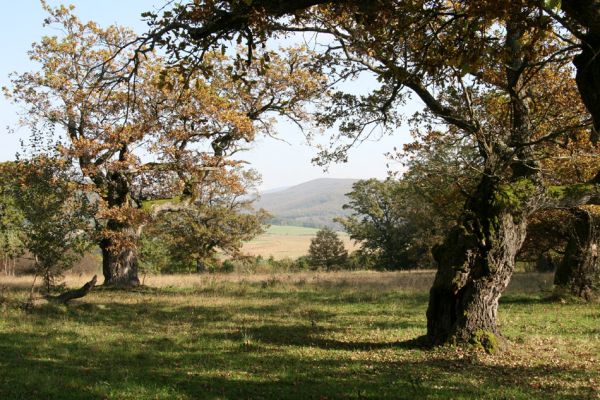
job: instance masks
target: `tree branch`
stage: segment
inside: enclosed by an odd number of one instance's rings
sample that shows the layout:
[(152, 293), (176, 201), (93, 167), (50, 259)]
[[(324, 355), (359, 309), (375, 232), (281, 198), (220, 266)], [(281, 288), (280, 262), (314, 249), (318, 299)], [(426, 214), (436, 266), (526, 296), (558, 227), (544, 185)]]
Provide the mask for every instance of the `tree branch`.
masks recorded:
[(78, 289), (68, 291), (61, 294), (57, 296), (45, 296), (49, 300), (58, 301), (65, 304), (74, 299), (81, 298), (87, 295), (95, 286), (97, 282), (97, 277), (96, 275), (88, 282)]

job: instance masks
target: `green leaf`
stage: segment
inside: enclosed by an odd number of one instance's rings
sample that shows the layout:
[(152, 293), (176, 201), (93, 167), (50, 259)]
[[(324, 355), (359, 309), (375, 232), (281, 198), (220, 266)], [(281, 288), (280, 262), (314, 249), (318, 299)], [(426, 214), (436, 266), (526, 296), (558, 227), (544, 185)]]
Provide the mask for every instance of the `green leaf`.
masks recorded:
[(544, 5), (546, 8), (553, 9), (560, 9), (561, 7), (561, 0), (544, 0)]

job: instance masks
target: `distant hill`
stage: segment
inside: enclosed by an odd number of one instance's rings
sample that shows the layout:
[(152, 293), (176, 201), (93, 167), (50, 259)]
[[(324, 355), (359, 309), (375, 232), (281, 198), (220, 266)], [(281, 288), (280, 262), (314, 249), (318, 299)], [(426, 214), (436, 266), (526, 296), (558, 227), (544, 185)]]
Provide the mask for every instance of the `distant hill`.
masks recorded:
[(349, 213), (341, 208), (347, 201), (345, 194), (352, 190), (352, 184), (358, 181), (354, 179), (340, 179), (324, 178), (314, 180), (281, 190), (262, 193), (261, 198), (256, 204), (255, 208), (263, 208), (267, 210), (274, 216), (270, 223), (280, 225), (302, 226), (319, 228), (327, 226), (340, 230), (340, 225), (333, 222), (334, 217), (343, 216)]
[(279, 187), (277, 188), (269, 189), (262, 192), (261, 195), (269, 194), (274, 193), (280, 192), (285, 190), (289, 188), (290, 187)]

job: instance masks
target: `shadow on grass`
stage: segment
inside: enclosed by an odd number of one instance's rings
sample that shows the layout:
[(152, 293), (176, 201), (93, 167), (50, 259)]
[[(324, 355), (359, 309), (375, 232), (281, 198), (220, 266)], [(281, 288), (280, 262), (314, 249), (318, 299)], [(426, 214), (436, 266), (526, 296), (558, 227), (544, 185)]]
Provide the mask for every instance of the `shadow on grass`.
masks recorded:
[[(314, 359), (286, 351), (285, 342), (279, 351), (254, 350), (189, 348), (168, 340), (158, 340), (128, 343), (110, 342), (110, 346), (98, 347), (78, 338), (75, 333), (17, 333), (12, 335), (0, 334), (0, 350), (2, 354), (2, 374), (0, 378), (0, 394), (3, 399), (49, 398), (74, 399), (133, 398), (230, 399), (353, 399), (478, 398), (516, 398), (592, 399), (592, 388), (531, 388), (536, 378), (554, 376), (583, 381), (590, 371), (547, 366), (521, 367), (500, 366), (493, 367), (471, 360), (458, 360), (429, 351), (414, 357), (390, 361), (343, 359), (325, 351)], [(419, 349), (413, 341), (388, 344), (402, 348)], [(329, 341), (326, 350), (347, 349), (333, 341)], [(352, 349), (360, 348), (361, 343), (354, 343)], [(371, 345), (363, 350), (373, 350)]]
[[(569, 369), (548, 365), (525, 367), (508, 365), (492, 367), (473, 359), (456, 360), (452, 354), (428, 350), (423, 338), (400, 341), (369, 341), (369, 330), (392, 329), (412, 331), (425, 328), (413, 318), (395, 319), (384, 327), (353, 320), (342, 326), (328, 321), (339, 316), (356, 316), (356, 305), (375, 300), (364, 297), (353, 303), (343, 304), (345, 294), (308, 291), (290, 295), (292, 301), (261, 306), (243, 303), (230, 307), (174, 304), (169, 302), (167, 291), (144, 293), (127, 303), (118, 303), (107, 290), (91, 302), (75, 302), (69, 306), (46, 305), (24, 316), (12, 317), (9, 333), (0, 332), (0, 399), (56, 398), (61, 399), (275, 399), (390, 399), (451, 398), (579, 399), (592, 398), (588, 387), (532, 387), (538, 377), (559, 377), (564, 381), (588, 382), (593, 372), (575, 368)], [(400, 301), (406, 312), (421, 313), (423, 304), (413, 308), (417, 301), (426, 302), (423, 296), (414, 299), (395, 294), (377, 295), (377, 301)], [(362, 330), (368, 333), (342, 339), (346, 330)], [(333, 299), (339, 307), (335, 313), (322, 310), (318, 306), (331, 305)], [(293, 310), (300, 303), (307, 309)]]
[[(300, 347), (311, 347), (326, 350), (340, 350), (353, 352), (358, 351), (371, 351), (383, 349), (423, 349), (430, 348), (425, 337), (401, 341), (379, 342), (375, 341), (337, 340), (329, 337), (340, 331), (339, 329), (324, 328), (317, 325), (264, 325), (259, 327), (244, 328), (239, 331), (223, 335), (214, 335), (218, 339), (243, 340), (247, 337), (263, 344), (285, 347), (295, 346)], [(406, 323), (404, 328), (412, 328), (419, 325), (410, 323)]]

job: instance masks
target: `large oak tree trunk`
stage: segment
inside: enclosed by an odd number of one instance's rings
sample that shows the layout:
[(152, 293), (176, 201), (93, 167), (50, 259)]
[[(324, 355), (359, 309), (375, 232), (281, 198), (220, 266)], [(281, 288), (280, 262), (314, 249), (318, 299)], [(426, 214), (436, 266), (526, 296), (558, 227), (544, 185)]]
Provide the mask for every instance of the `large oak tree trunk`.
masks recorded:
[(138, 276), (138, 256), (135, 248), (120, 248), (116, 250), (112, 244), (111, 240), (106, 238), (101, 241), (100, 245), (102, 253), (102, 261), (104, 280), (104, 285), (125, 286), (136, 286), (140, 284)]
[(576, 76), (576, 80), (581, 97), (583, 102), (593, 118), (594, 126), (592, 140), (596, 143), (600, 138), (599, 134), (600, 130), (600, 38), (590, 38), (584, 46), (582, 52), (574, 58), (574, 64), (577, 70)]
[[(102, 253), (103, 274), (105, 279), (104, 284), (108, 285), (129, 287), (139, 285), (138, 270), (138, 256), (136, 246), (139, 236), (134, 227), (134, 222), (126, 216), (130, 212), (129, 207), (133, 207), (133, 203), (130, 197), (131, 191), (131, 184), (128, 176), (121, 171), (113, 171), (102, 181), (106, 188), (106, 195), (105, 200), (108, 204), (108, 208), (122, 214), (120, 218), (109, 218), (106, 224), (104, 237), (100, 241), (100, 246)], [(127, 153), (125, 148), (123, 153)], [(120, 157), (124, 159), (124, 154)]]
[(582, 38), (582, 52), (574, 58), (574, 64), (577, 70), (576, 80), (582, 100), (588, 110), (592, 116), (594, 124), (594, 133), (593, 137), (594, 141), (600, 140), (600, 57), (597, 57), (600, 53), (600, 0), (562, 0), (562, 7), (566, 14), (584, 27), (586, 32)]
[(564, 257), (555, 274), (554, 284), (565, 289), (571, 294), (589, 301), (598, 295), (600, 280), (600, 215), (594, 212), (592, 208), (582, 208), (573, 209), (572, 226)]
[(497, 318), (498, 300), (508, 284), (513, 272), (515, 257), (525, 238), (526, 232), (525, 212), (518, 207), (507, 207), (505, 194), (494, 178), (484, 177), (472, 198), (467, 204), (460, 224), (451, 231), (444, 243), (434, 249), (434, 257), (438, 265), (435, 281), (430, 291), (430, 298), (427, 313), (427, 336), (433, 344), (441, 344), (454, 341), (465, 342), (477, 336), (491, 337), (498, 334)]

